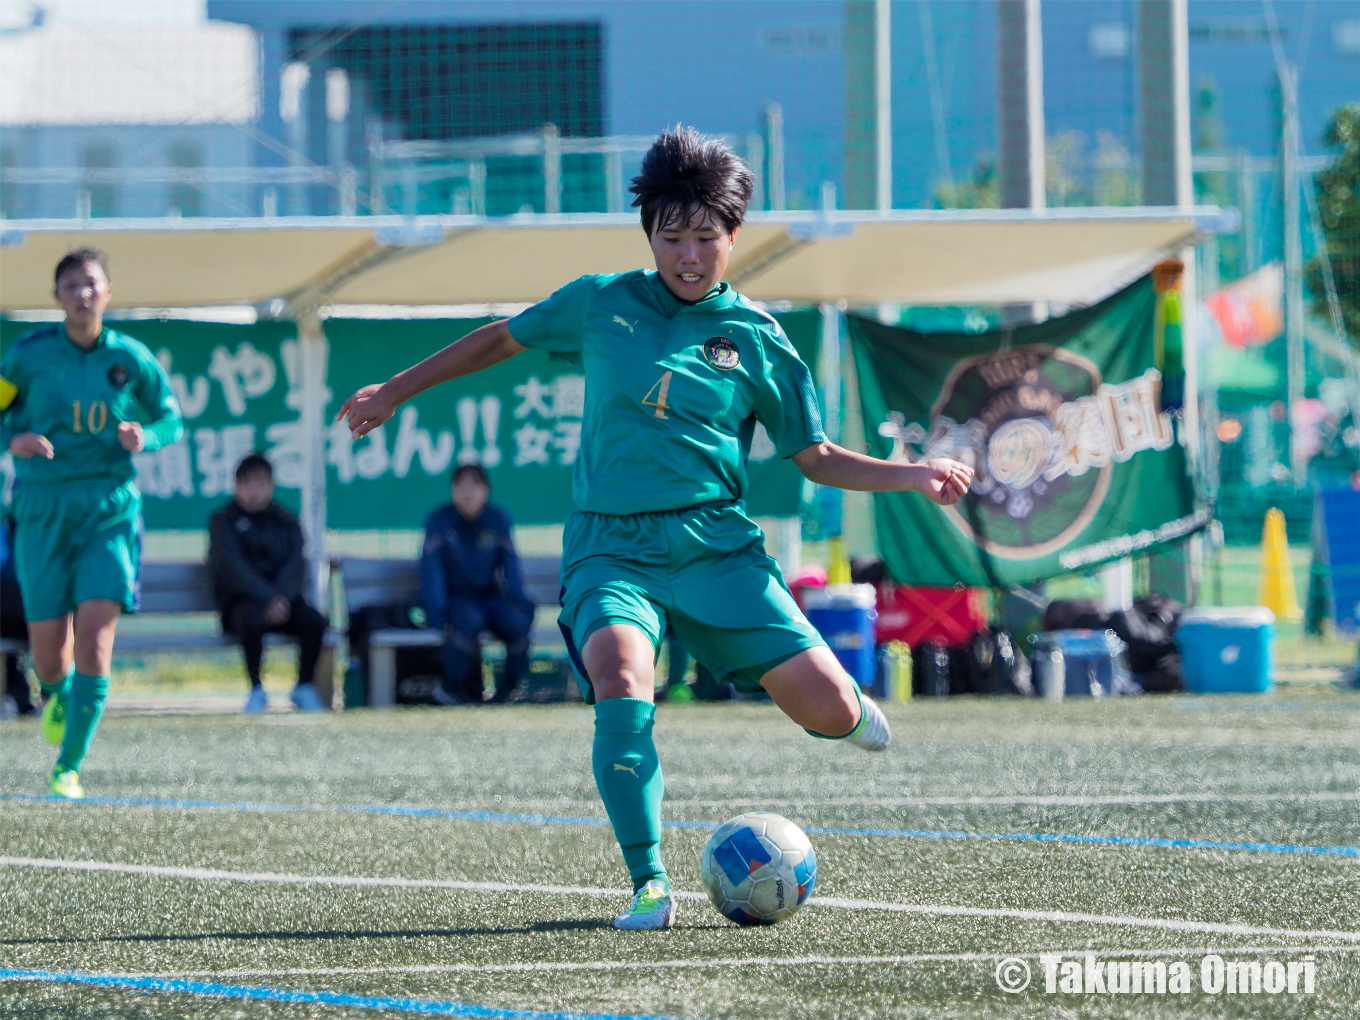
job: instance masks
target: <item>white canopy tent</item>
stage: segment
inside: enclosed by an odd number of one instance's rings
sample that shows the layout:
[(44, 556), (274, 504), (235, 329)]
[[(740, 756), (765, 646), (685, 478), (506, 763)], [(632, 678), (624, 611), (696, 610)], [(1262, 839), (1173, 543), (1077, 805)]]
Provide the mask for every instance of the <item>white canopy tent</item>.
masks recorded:
[[(242, 304), (297, 321), (303, 353), (304, 427), (307, 438), (303, 514), (313, 564), (325, 564), (325, 459), (322, 396), (328, 366), (320, 310), (330, 304), (402, 305), (533, 302), (582, 274), (630, 270), (652, 262), (636, 213), (508, 217), (319, 217), (227, 220), (181, 219), (0, 221), (0, 311), (51, 308), (52, 268), (67, 250), (98, 247), (111, 257), (115, 308), (178, 308)], [(772, 213), (754, 215), (740, 231), (727, 278), (753, 300), (870, 305), (881, 303), (956, 305), (1052, 302), (1075, 307), (1094, 303), (1207, 234), (1234, 229), (1233, 210), (1132, 207), (1041, 210), (839, 211)]]
[[(0, 221), (0, 310), (51, 307), (51, 269), (63, 253), (80, 246), (107, 250), (116, 273), (115, 307), (181, 307), (268, 303), (450, 304), (536, 301), (583, 273), (623, 271), (652, 262), (635, 214), (568, 214), (559, 216), (473, 217), (319, 217), (233, 220), (175, 219)], [(1044, 301), (1080, 306), (1100, 299), (1168, 253), (1231, 226), (1235, 213), (1216, 209), (1133, 208), (1101, 209), (769, 213), (753, 216), (739, 234), (728, 278), (753, 299), (767, 301), (936, 304), (997, 304)]]

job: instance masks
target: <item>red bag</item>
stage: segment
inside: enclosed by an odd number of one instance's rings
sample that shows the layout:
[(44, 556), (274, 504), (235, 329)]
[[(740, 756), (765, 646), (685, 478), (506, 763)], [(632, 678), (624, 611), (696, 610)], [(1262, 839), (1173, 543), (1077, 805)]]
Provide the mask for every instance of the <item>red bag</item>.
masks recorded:
[(935, 641), (948, 648), (966, 644), (974, 635), (987, 629), (988, 623), (981, 589), (949, 586), (903, 586), (889, 583), (878, 586), (876, 638), (880, 644), (896, 640), (914, 647), (928, 641)]

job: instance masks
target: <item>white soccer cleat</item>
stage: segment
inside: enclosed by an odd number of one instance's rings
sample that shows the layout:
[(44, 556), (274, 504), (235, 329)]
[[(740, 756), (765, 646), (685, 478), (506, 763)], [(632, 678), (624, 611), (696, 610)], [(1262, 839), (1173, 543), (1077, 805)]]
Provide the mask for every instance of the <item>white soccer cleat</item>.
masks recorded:
[(664, 930), (674, 926), (677, 910), (676, 901), (663, 881), (653, 879), (635, 893), (630, 908), (615, 918), (613, 927), (623, 930)]
[(891, 734), (889, 725), (885, 717), (873, 700), (861, 695), (862, 717), (859, 723), (847, 738), (849, 742), (867, 751), (874, 752), (883, 751), (891, 740)]

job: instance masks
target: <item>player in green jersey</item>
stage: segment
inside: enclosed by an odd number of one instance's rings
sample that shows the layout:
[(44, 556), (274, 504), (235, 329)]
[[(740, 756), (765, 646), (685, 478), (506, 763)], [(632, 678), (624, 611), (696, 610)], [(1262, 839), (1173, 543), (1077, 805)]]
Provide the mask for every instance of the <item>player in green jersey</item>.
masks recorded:
[(176, 441), (182, 433), (181, 415), (164, 370), (144, 344), (105, 327), (102, 319), (112, 294), (105, 256), (89, 249), (68, 253), (55, 268), (55, 296), (66, 316), (63, 324), (26, 334), (0, 359), (0, 404), (4, 443), (15, 459), (15, 562), (28, 623), (32, 660), (45, 697), (43, 727), (46, 738), (61, 747), (51, 781), (51, 794), (69, 799), (84, 796), (78, 773), (101, 715), (109, 681), (114, 633), (120, 612), (134, 608), (140, 533), (140, 495), (133, 483), (132, 454)]
[(721, 282), (754, 183), (747, 167), (720, 142), (679, 128), (658, 138), (632, 186), (657, 269), (580, 278), (512, 319), (484, 326), (387, 382), (358, 390), (341, 409), (356, 437), (387, 421), (402, 402), (432, 386), (498, 363), (532, 346), (582, 366), (585, 377), (585, 407), (573, 489), (577, 508), (564, 530), (562, 628), (586, 701), (594, 705), (593, 772), (635, 888), (633, 903), (614, 923), (622, 929), (661, 929), (674, 924), (675, 903), (660, 853), (662, 775), (652, 736), (655, 659), (668, 621), (698, 661), (742, 691), (766, 691), (787, 716), (813, 734), (880, 751), (890, 739), (887, 724), (798, 610), (756, 527), (744, 513), (747, 460), (756, 426), (815, 483), (866, 491), (917, 491), (944, 505), (965, 495), (973, 472), (949, 459), (911, 465), (879, 461), (827, 442), (809, 373), (774, 319)]

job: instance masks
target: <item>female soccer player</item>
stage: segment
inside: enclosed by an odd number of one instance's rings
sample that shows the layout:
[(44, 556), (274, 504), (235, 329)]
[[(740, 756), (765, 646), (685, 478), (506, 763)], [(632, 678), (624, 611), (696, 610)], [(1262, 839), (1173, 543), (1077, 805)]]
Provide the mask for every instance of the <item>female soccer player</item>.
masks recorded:
[(52, 795), (75, 800), (84, 796), (78, 773), (100, 718), (108, 686), (115, 629), (120, 612), (133, 609), (139, 549), (140, 495), (133, 482), (132, 454), (174, 442), (183, 433), (180, 412), (164, 370), (144, 344), (105, 327), (102, 319), (112, 294), (105, 255), (95, 250), (79, 250), (64, 256), (55, 269), (55, 297), (65, 313), (65, 322), (23, 336), (0, 360), (0, 408), (6, 445), (15, 458), (15, 562), (29, 627), (32, 660), (45, 697), (43, 733), (61, 748), (50, 783)]
[(662, 775), (652, 736), (654, 663), (668, 620), (694, 656), (719, 678), (746, 692), (766, 691), (789, 718), (813, 734), (881, 751), (890, 739), (884, 715), (860, 691), (797, 607), (743, 505), (747, 484), (745, 467), (756, 422), (764, 425), (778, 450), (816, 483), (867, 491), (919, 491), (942, 505), (956, 502), (970, 486), (971, 469), (948, 459), (912, 465), (885, 462), (842, 449), (826, 441), (810, 375), (775, 321), (721, 281), (754, 185), (750, 171), (722, 142), (680, 127), (657, 138), (631, 188), (655, 258), (656, 271), (584, 276), (509, 320), (486, 325), (383, 384), (360, 388), (341, 408), (356, 438), (388, 420), (400, 404), (430, 387), (493, 365), (534, 346), (584, 367), (586, 404), (572, 494), (578, 508), (565, 526), (560, 623), (586, 700), (594, 706), (593, 772), (635, 888), (632, 906), (614, 921), (618, 928), (655, 930), (671, 927), (677, 910), (660, 854)]

